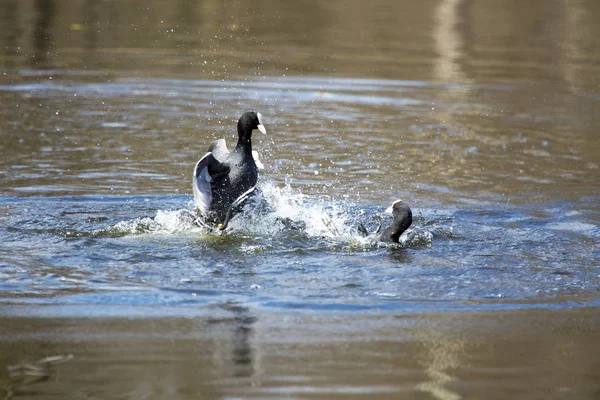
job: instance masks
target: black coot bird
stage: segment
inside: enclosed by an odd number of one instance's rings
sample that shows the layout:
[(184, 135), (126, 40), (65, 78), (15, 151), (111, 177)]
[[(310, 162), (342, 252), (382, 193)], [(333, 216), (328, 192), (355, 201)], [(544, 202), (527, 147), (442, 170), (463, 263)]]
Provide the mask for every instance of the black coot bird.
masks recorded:
[[(379, 241), (391, 243), (399, 243), (399, 239), (403, 232), (404, 232), (409, 228), (412, 223), (412, 212), (409, 206), (401, 200), (397, 200), (385, 211), (392, 214), (392, 223), (380, 233), (381, 225), (378, 228), (375, 233)], [(365, 236), (369, 236), (365, 226), (360, 223), (358, 229)]]
[(197, 163), (194, 169), (193, 184), (194, 203), (202, 221), (217, 224), (221, 230), (225, 229), (232, 216), (241, 208), (246, 200), (253, 194), (258, 177), (258, 169), (263, 166), (258, 159), (258, 153), (252, 150), (251, 136), (254, 128), (266, 134), (266, 130), (262, 123), (262, 117), (260, 113), (252, 112), (246, 112), (240, 118), (237, 125), (238, 137), (238, 143), (234, 150), (229, 153), (224, 139), (220, 139), (212, 143), (207, 152)]

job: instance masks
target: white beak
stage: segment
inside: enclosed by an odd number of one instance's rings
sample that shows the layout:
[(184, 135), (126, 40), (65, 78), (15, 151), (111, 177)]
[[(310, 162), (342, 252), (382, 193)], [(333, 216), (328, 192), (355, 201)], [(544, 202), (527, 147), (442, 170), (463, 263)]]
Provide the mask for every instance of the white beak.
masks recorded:
[(403, 200), (397, 199), (399, 200), (394, 201), (394, 203), (389, 207), (385, 210), (385, 213), (392, 214), (393, 212), (393, 208), (395, 204), (402, 201)]
[(262, 114), (258, 112), (257, 114), (259, 125), (258, 123), (258, 128), (261, 133), (266, 134), (266, 130), (263, 124), (262, 119)]

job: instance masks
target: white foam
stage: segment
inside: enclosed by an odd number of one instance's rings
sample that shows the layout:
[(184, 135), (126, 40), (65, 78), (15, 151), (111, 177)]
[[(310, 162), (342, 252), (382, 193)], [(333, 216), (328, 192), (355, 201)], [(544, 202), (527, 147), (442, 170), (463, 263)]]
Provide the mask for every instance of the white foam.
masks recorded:
[(283, 187), (278, 187), (268, 181), (260, 185), (260, 192), (245, 212), (235, 217), (229, 226), (233, 230), (242, 230), (246, 232), (258, 234), (275, 234), (292, 226), (301, 227), (303, 233), (310, 237), (331, 238), (354, 236), (348, 224), (348, 217), (345, 211), (332, 202), (327, 200), (309, 199), (298, 190), (292, 188), (288, 183)]
[(122, 221), (113, 226), (109, 231), (118, 234), (172, 234), (190, 232), (202, 232), (203, 230), (194, 223), (194, 216), (188, 209), (181, 209), (179, 210), (159, 210), (154, 218), (147, 217), (139, 218), (128, 221)]
[[(335, 202), (325, 198), (313, 198), (305, 195), (298, 189), (292, 188), (291, 185), (277, 186), (271, 182), (260, 182), (258, 193), (246, 205), (244, 211), (233, 218), (225, 232), (200, 227), (194, 221), (193, 203), (189, 202), (187, 209), (171, 210), (158, 210), (154, 218), (146, 217), (120, 222), (110, 228), (97, 233), (117, 236), (147, 234), (154, 235), (188, 235), (207, 234), (220, 235), (224, 233), (234, 235), (238, 234), (262, 237), (286, 236), (296, 232), (308, 240), (315, 239), (320, 240), (324, 239), (331, 244), (348, 246), (355, 248), (389, 246), (385, 243), (378, 243), (376, 234), (365, 238), (358, 230), (358, 222), (365, 222), (366, 217), (363, 211), (345, 203)], [(412, 227), (409, 231), (403, 234), (400, 239), (400, 244), (404, 246), (417, 245), (431, 245), (433, 235), (426, 230)]]

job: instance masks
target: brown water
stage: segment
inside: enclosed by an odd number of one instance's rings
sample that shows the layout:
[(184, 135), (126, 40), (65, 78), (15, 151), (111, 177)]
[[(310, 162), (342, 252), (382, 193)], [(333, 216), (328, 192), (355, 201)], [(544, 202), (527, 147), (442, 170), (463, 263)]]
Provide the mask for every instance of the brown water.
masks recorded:
[(21, 386), (18, 379), (12, 388), (18, 394), (14, 398), (133, 398), (137, 399), (156, 398), (196, 399), (201, 398), (344, 398), (489, 399), (521, 398), (530, 399), (597, 398), (600, 390), (597, 374), (599, 362), (595, 349), (600, 338), (597, 310), (585, 308), (563, 311), (391, 315), (383, 313), (352, 315), (285, 315), (231, 308), (212, 310), (211, 315), (194, 318), (94, 319), (73, 319), (5, 318), (14, 328), (0, 327), (2, 353), (7, 361), (17, 363), (25, 354), (31, 359), (52, 353), (77, 355), (69, 362), (56, 366), (50, 379), (43, 383)]
[[(599, 397), (600, 191), (600, 3), (591, 0), (474, 2), (468, 0), (344, 2), (296, 1), (174, 2), (0, 1), (0, 121), (0, 394), (13, 398), (372, 398), (465, 399), (494, 398), (593, 399)], [(266, 167), (261, 176), (262, 198), (232, 222), (230, 234), (215, 237), (194, 226), (189, 219), (192, 168), (211, 140), (224, 136), (232, 146), (236, 119), (248, 108), (262, 112), (269, 135), (255, 135), (253, 143)], [(400, 247), (383, 247), (357, 234), (358, 221), (373, 229), (382, 210), (399, 197), (411, 205), (416, 221)], [(35, 361), (58, 354), (73, 354), (73, 360), (42, 368)], [(26, 384), (5, 367), (31, 362)]]

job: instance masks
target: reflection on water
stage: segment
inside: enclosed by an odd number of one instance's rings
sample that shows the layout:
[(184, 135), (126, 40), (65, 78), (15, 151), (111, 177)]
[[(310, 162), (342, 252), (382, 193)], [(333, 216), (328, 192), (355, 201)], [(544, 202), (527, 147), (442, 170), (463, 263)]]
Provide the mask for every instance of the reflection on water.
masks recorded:
[[(0, 136), (0, 394), (16, 387), (14, 398), (384, 398), (399, 397), (449, 399), (494, 398), (597, 398), (599, 258), (599, 158), (600, 2), (593, 0), (548, 0), (489, 2), (455, 0), (344, 2), (266, 0), (262, 1), (3, 1), (0, 5)], [(223, 137), (233, 145), (237, 118), (248, 108), (262, 112), (269, 135), (256, 137), (254, 144), (266, 166), (261, 181), (262, 197), (222, 235), (211, 235), (190, 223), (190, 170), (212, 140)], [(399, 196), (413, 207), (414, 224), (399, 247), (380, 246), (357, 235), (358, 221), (375, 230), (380, 212)], [(59, 354), (75, 355), (42, 382), (19, 387), (4, 367)]]
[(159, 2), (141, 6), (136, 3), (56, 2), (18, 3), (0, 10), (0, 16), (10, 28), (1, 36), (0, 85), (4, 130), (1, 192), (7, 194), (168, 193), (189, 191), (188, 170), (209, 141), (221, 135), (232, 141), (236, 118), (247, 108), (259, 109), (271, 125), (272, 135), (256, 144), (269, 163), (265, 173), (282, 182), (287, 175), (314, 194), (340, 195), (350, 192), (367, 201), (387, 202), (398, 196), (422, 201), (443, 196), (443, 202), (468, 201), (473, 197), (518, 202), (537, 197), (570, 199), (590, 192), (598, 171), (597, 110), (597, 27), (592, 16), (599, 14), (595, 2), (546, 2), (542, 5), (511, 2), (499, 5), (452, 0), (435, 2), (380, 2), (367, 9), (320, 3), (263, 2), (255, 5), (182, 2), (171, 8)]
[(33, 47), (36, 51), (31, 56), (31, 61), (34, 66), (46, 67), (47, 65), (53, 41), (52, 35), (50, 29), (54, 15), (55, 9), (54, 1), (37, 0), (34, 3), (36, 18), (33, 24), (33, 30), (32, 34), (33, 40)]
[(253, 4), (243, 2), (181, 1), (168, 5), (159, 1), (145, 2), (61, 2), (49, 1), (13, 2), (6, 0), (0, 15), (12, 28), (2, 36), (3, 68), (30, 65), (52, 69), (123, 71), (138, 76), (150, 74), (219, 78), (259, 75), (315, 75), (427, 80), (442, 79), (454, 82), (467, 82), (475, 79), (555, 82), (557, 78), (571, 84), (573, 90), (580, 90), (595, 77), (595, 70), (590, 63), (598, 58), (596, 17), (600, 12), (594, 0), (522, 2), (515, 0), (494, 4), (455, 0), (417, 2), (380, 0), (365, 6), (358, 2), (354, 6), (312, 1), (290, 3), (274, 0)]
[(439, 3), (435, 10), (436, 23), (433, 32), (434, 44), (438, 57), (435, 64), (434, 75), (439, 81), (458, 81), (463, 82), (467, 79), (459, 64), (463, 60), (464, 56), (462, 50), (465, 45), (461, 30), (459, 28), (461, 23), (460, 10), (463, 0), (446, 0)]
[(455, 376), (450, 375), (451, 372), (466, 362), (460, 358), (464, 356), (466, 344), (462, 338), (447, 337), (444, 333), (436, 329), (424, 329), (415, 335), (426, 347), (424, 354), (422, 363), (429, 380), (420, 384), (418, 388), (423, 391), (431, 394), (434, 398), (442, 400), (458, 400), (463, 397), (447, 388), (448, 385), (457, 380)]
[[(103, 319), (33, 318), (4, 318), (0, 328), (0, 349), (8, 365), (41, 358), (49, 354), (74, 353), (73, 359), (56, 367), (56, 379), (17, 389), (14, 398), (105, 398), (110, 397), (195, 399), (202, 398), (337, 398), (360, 397), (382, 399), (399, 397), (445, 399), (480, 398), (501, 399), (505, 398), (528, 399), (542, 393), (554, 398), (594, 399), (600, 389), (600, 381), (597, 376), (597, 347), (600, 339), (597, 312), (592, 309), (529, 311), (494, 313), (466, 313), (402, 315), (317, 315), (309, 313), (273, 314), (257, 310), (252, 313), (253, 322), (248, 326), (250, 314), (227, 305), (204, 316), (177, 318), (109, 318)], [(244, 326), (253, 332), (249, 335), (239, 330)], [(2, 377), (0, 390), (7, 389)]]

